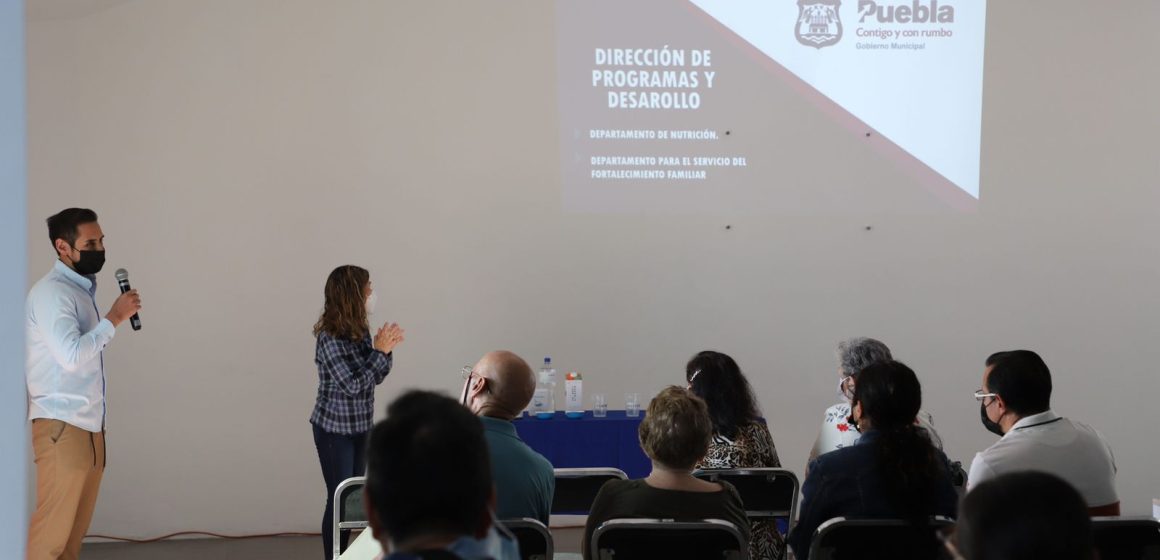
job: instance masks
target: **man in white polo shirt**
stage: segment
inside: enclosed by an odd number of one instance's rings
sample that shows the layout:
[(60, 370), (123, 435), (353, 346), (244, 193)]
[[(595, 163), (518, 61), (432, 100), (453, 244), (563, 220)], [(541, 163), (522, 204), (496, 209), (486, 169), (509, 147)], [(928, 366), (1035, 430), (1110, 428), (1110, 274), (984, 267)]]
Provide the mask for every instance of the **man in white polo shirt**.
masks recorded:
[(1091, 427), (1057, 415), (1050, 410), (1051, 378), (1048, 367), (1036, 353), (1028, 350), (1017, 350), (993, 354), (987, 359), (982, 388), (975, 396), (980, 402), (981, 423), (990, 431), (1002, 437), (998, 442), (975, 456), (968, 477), (969, 488), (1003, 474), (1019, 471), (1041, 471), (1059, 476), (1078, 490), (1085, 500), (1092, 515), (1119, 515), (1119, 501), (1115, 487), (1116, 468), (1110, 447), (1101, 435)]

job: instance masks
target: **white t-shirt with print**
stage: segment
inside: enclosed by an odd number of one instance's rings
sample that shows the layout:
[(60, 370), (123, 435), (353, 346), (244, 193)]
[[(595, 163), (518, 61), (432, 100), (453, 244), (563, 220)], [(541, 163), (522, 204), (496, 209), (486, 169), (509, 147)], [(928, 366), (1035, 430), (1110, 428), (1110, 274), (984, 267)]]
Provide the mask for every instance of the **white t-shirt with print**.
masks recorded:
[[(828, 408), (825, 413), (824, 420), (810, 455), (810, 461), (823, 454), (839, 449), (853, 445), (860, 435), (847, 420), (851, 413), (851, 405), (847, 402), (837, 404)], [(920, 410), (916, 418), (916, 423), (927, 431), (933, 444), (941, 450), (943, 445), (940, 437), (933, 426), (933, 418), (928, 412)]]

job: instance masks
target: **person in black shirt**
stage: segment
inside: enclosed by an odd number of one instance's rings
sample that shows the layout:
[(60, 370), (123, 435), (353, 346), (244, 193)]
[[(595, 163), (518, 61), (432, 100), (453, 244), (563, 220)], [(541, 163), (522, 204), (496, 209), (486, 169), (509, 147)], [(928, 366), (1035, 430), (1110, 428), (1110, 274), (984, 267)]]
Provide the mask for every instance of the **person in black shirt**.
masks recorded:
[(899, 518), (925, 524), (931, 514), (955, 518), (958, 496), (952, 484), (947, 457), (933, 445), (926, 431), (914, 422), (921, 404), (921, 386), (914, 372), (901, 362), (891, 361), (871, 365), (859, 373), (853, 394), (851, 422), (862, 434), (855, 444), (820, 456), (811, 463), (803, 488), (801, 515), (790, 534), (789, 543), (798, 560), (808, 560), (810, 542), (817, 527), (831, 518), (842, 516), (853, 518)]
[(376, 424), (370, 433), (367, 451), (368, 462), (364, 494), (368, 523), (373, 536), (387, 552), (386, 560), (519, 560), (518, 546), (513, 539), (502, 537), (493, 514), (496, 500), (487, 445), (482, 424), (472, 413), (453, 399), (426, 391), (409, 391), (389, 405), (386, 419)]
[(1002, 475), (982, 483), (968, 492), (961, 505), (959, 518), (953, 537), (946, 542), (948, 550), (957, 560), (992, 560), (1022, 558), (1050, 558), (1054, 560), (1092, 560), (1095, 556), (1092, 523), (1085, 501), (1075, 488), (1057, 476), (1046, 472), (1024, 471)]
[(687, 390), (674, 386), (661, 391), (649, 404), (646, 415), (639, 428), (639, 437), (642, 448), (652, 461), (652, 471), (646, 478), (639, 480), (616, 480), (607, 482), (598, 493), (589, 512), (582, 547), (585, 559), (595, 558), (594, 551), (590, 550), (590, 540), (595, 530), (606, 520), (625, 518), (660, 518), (688, 521), (719, 519), (733, 523), (749, 541), (749, 526), (740, 497), (735, 488), (726, 482), (714, 483), (703, 481), (692, 476), (693, 468), (707, 453), (713, 427), (706, 403)]

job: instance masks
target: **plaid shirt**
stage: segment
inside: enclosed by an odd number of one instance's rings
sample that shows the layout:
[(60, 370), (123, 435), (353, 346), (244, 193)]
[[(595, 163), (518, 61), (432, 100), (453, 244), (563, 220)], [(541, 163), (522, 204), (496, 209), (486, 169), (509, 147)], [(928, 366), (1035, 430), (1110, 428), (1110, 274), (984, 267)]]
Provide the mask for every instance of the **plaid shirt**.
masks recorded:
[(318, 367), (319, 384), (316, 402), (310, 422), (327, 432), (337, 434), (353, 434), (369, 432), (373, 424), (374, 396), (375, 386), (381, 383), (388, 374), (392, 366), (392, 356), (374, 349), (369, 334), (361, 341), (356, 342), (343, 338), (336, 338), (322, 331), (317, 338), (315, 361)]

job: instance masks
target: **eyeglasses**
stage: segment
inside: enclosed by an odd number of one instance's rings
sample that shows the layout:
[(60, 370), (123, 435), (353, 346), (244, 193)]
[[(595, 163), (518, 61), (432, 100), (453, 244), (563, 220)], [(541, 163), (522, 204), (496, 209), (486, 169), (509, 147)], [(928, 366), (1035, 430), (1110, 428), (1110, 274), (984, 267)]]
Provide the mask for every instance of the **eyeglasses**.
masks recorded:
[(974, 392), (974, 398), (978, 401), (982, 401), (987, 398), (991, 398), (999, 396), (996, 393), (986, 392), (982, 389), (979, 389)]
[(989, 398), (994, 398), (1000, 396), (995, 393), (987, 392), (986, 393), (983, 389), (979, 389), (974, 392), (974, 398), (978, 401), (982, 402)]
[(469, 391), (470, 385), (468, 381), (473, 374), (473, 369), (471, 365), (466, 365), (461, 368), (460, 376), (464, 383), (463, 392), (461, 396), (460, 403), (466, 405), (467, 396)]
[(838, 392), (849, 400), (853, 400), (854, 390), (854, 378), (851, 376), (844, 376), (839, 378)]

